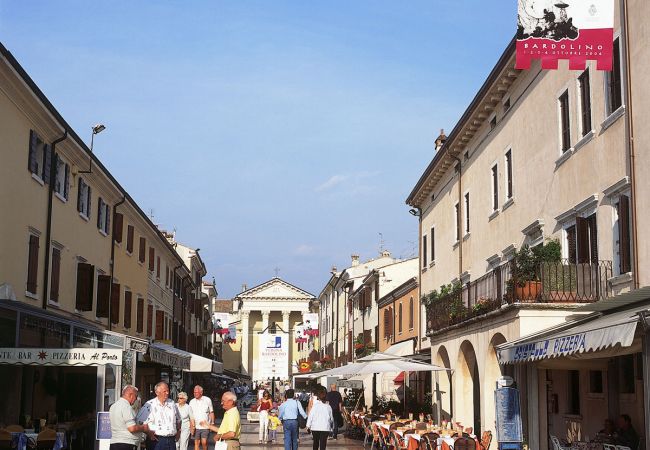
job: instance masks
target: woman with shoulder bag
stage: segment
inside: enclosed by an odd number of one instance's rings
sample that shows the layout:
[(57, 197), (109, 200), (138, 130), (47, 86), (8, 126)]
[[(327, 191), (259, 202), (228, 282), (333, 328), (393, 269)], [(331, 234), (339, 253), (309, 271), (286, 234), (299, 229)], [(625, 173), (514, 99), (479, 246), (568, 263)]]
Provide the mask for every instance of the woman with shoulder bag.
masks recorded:
[(326, 389), (322, 386), (316, 393), (307, 421), (307, 430), (312, 432), (313, 438), (313, 450), (325, 450), (327, 445), (327, 440), (330, 433), (332, 431), (334, 418), (333, 417), (332, 409), (326, 401)]

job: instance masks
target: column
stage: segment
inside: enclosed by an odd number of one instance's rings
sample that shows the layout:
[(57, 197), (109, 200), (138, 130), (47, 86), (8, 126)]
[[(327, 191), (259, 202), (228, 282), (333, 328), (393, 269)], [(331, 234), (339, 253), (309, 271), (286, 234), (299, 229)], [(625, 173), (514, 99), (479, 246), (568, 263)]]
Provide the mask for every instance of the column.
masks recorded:
[(270, 312), (268, 311), (262, 311), (262, 330), (263, 332), (267, 332), (267, 329), (269, 325), (269, 320)]
[(282, 314), (282, 328), (285, 333), (288, 333), (289, 339), (291, 339), (292, 335), (290, 328), (289, 317), (290, 319), (290, 311), (283, 311)]
[(291, 311), (282, 311), (282, 330), (284, 331), (284, 335), (283, 339), (286, 339), (287, 344), (288, 358), (288, 373), (290, 377), (292, 373), (292, 361), (296, 360), (300, 358), (300, 354), (297, 356), (295, 356), (293, 351), (295, 346), (293, 333), (290, 329), (290, 325), (289, 320)]
[(249, 350), (248, 346), (249, 342), (249, 321), (250, 311), (242, 311), (241, 314), (242, 334), (241, 337), (241, 350), (242, 372), (245, 374), (250, 374), (248, 365), (249, 361)]

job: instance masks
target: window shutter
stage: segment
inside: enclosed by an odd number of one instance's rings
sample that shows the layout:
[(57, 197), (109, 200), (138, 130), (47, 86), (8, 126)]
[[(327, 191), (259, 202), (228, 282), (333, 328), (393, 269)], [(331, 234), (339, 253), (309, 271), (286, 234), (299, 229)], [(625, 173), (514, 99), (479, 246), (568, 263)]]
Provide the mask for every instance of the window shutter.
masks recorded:
[(159, 280), (160, 278), (160, 259), (159, 255), (156, 259), (156, 275)]
[(164, 311), (160, 310), (156, 310), (156, 326), (155, 339), (157, 340), (161, 340), (163, 339), (164, 329)]
[(125, 291), (124, 312), (124, 327), (130, 330), (131, 326), (132, 304), (132, 291)]
[(111, 293), (111, 323), (115, 324), (119, 323), (120, 307), (120, 290), (121, 286), (117, 283), (113, 283)]
[(153, 272), (155, 268), (154, 266), (155, 256), (155, 251), (153, 247), (149, 247), (149, 271)]
[(590, 262), (597, 264), (598, 260), (598, 252), (597, 225), (597, 221), (596, 214), (593, 214), (587, 219), (589, 227), (589, 236)]
[(92, 311), (92, 303), (94, 283), (94, 266), (84, 263), (78, 263), (77, 268), (77, 278), (76, 301), (76, 309), (79, 311)]
[(112, 209), (110, 205), (105, 203), (104, 205), (105, 207), (105, 225), (104, 230), (107, 234), (110, 232), (111, 228), (110, 229), (111, 223), (111, 219)]
[(572, 226), (566, 229), (567, 237), (567, 241), (568, 255), (569, 263), (576, 263), (577, 251), (576, 253), (577, 248), (576, 231), (576, 226)]
[(153, 305), (148, 305), (147, 310), (147, 336), (152, 337), (152, 333), (153, 313)]
[(108, 317), (108, 313), (110, 297), (111, 277), (107, 275), (98, 275), (97, 302), (96, 317), (100, 318), (104, 318)]
[(128, 224), (127, 229), (127, 252), (132, 253), (133, 253), (134, 239), (134, 227)]
[(413, 329), (414, 325), (414, 299), (412, 298), (410, 298), (409, 303), (409, 329)]
[(579, 264), (588, 263), (589, 261), (590, 244), (589, 241), (589, 227), (587, 219), (578, 217), (576, 219), (576, 235), (577, 257), (577, 261)]
[(102, 216), (104, 212), (104, 203), (102, 198), (100, 197), (98, 201), (98, 210), (97, 223), (97, 227), (98, 229), (102, 229), (102, 223), (101, 225), (102, 217)]
[(631, 271), (631, 260), (630, 241), (629, 198), (623, 195), (619, 198), (618, 209), (618, 221), (619, 243), (619, 247), (620, 273), (623, 274)]
[(398, 321), (398, 327), (399, 333), (402, 333), (403, 329), (403, 324), (402, 326), (403, 320), (403, 307), (402, 303), (399, 304)]
[(144, 263), (145, 261), (146, 241), (145, 237), (140, 237), (139, 246), (139, 262)]
[(87, 187), (86, 207), (86, 209), (88, 218), (92, 217), (91, 216), (92, 198), (91, 193), (92, 195), (92, 190), (90, 186), (88, 184)]
[(143, 325), (144, 323), (144, 299), (140, 297), (137, 300), (137, 319), (136, 330), (138, 333), (142, 333), (144, 329)]
[(36, 159), (35, 161), (36, 156), (37, 136), (35, 130), (30, 130), (30, 134), (28, 154), (28, 170), (32, 173), (36, 173)]
[(64, 166), (65, 168), (63, 194), (65, 199), (67, 200), (69, 196), (69, 184), (70, 168), (69, 164), (65, 164)]
[(384, 334), (384, 338), (388, 338), (390, 336), (389, 331), (389, 313), (388, 309), (385, 309), (384, 312)]
[(43, 150), (44, 154), (43, 161), (44, 159), (43, 172), (42, 178), (44, 183), (48, 184), (52, 181), (51, 178), (52, 163), (51, 152), (51, 145), (45, 144)]
[(123, 239), (123, 215), (120, 213), (115, 213), (115, 219), (113, 225), (113, 232), (115, 241), (121, 243)]
[(38, 265), (39, 243), (39, 237), (30, 233), (29, 237), (28, 256), (27, 291), (33, 294), (37, 294), (37, 285)]
[(60, 249), (54, 247), (52, 250), (52, 262), (51, 260), (52, 269), (50, 285), (50, 299), (53, 301), (58, 302), (59, 298), (60, 267), (61, 255)]
[(364, 330), (363, 333), (363, 341), (366, 345), (372, 342), (372, 330)]

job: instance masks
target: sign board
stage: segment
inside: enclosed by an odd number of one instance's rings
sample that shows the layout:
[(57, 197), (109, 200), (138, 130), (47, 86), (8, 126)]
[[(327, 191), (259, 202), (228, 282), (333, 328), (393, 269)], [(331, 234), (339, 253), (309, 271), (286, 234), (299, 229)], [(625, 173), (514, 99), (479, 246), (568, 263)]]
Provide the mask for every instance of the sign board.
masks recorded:
[(569, 60), (569, 70), (585, 70), (586, 60), (596, 60), (598, 70), (612, 71), (613, 62), (614, 0), (518, 0), (518, 24), (516, 48), (516, 69), (529, 69), (533, 59), (540, 59), (542, 69), (557, 69), (559, 59)]
[(219, 334), (228, 334), (229, 327), (230, 321), (230, 313), (213, 313), (213, 321), (214, 333)]
[(151, 361), (156, 363), (174, 368), (189, 370), (190, 368), (190, 358), (186, 356), (174, 354), (164, 350), (156, 347), (152, 345), (149, 348), (149, 354)]
[(110, 413), (108, 412), (97, 412), (96, 440), (101, 440), (106, 439), (110, 440), (112, 436), (111, 432)]
[(289, 350), (288, 345), (289, 337), (283, 333), (279, 334), (264, 333), (259, 335), (259, 349), (258, 370), (257, 374), (259, 378), (270, 378), (274, 377), (282, 379), (289, 378), (288, 370), (289, 364)]
[(363, 389), (363, 382), (360, 380), (337, 380), (336, 384), (338, 388), (346, 388), (359, 389)]
[(308, 337), (305, 333), (305, 329), (303, 325), (296, 325), (294, 328), (294, 332), (295, 342), (298, 343), (305, 343), (308, 341)]
[(499, 443), (521, 443), (523, 439), (521, 416), (520, 411), (519, 392), (517, 388), (504, 387), (495, 390), (496, 433), (496, 438)]
[(319, 324), (319, 320), (318, 313), (303, 313), (303, 320), (304, 334), (310, 336), (314, 336), (318, 335)]
[(122, 366), (122, 350), (118, 349), (76, 348), (59, 349), (45, 348), (0, 348), (0, 364), (17, 364), (51, 366), (94, 366), (110, 364)]

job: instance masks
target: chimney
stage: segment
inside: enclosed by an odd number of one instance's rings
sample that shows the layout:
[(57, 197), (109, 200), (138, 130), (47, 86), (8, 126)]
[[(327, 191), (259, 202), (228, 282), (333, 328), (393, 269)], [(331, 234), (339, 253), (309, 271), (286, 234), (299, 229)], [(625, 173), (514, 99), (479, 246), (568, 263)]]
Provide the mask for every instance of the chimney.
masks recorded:
[(435, 150), (438, 151), (442, 147), (445, 142), (447, 138), (447, 137), (444, 133), (444, 129), (440, 129), (440, 135), (436, 138), (435, 143)]
[(386, 250), (385, 250), (381, 252), (381, 257), (389, 257), (391, 256), (391, 252)]
[(242, 291), (240, 292), (245, 292), (247, 289), (248, 291), (247, 284), (242, 284)]
[(330, 274), (335, 274), (337, 272), (337, 268), (336, 266), (332, 266), (330, 272), (332, 273)]
[(358, 254), (352, 254), (351, 257), (351, 266), (354, 267), (359, 265), (359, 258), (360, 258)]

